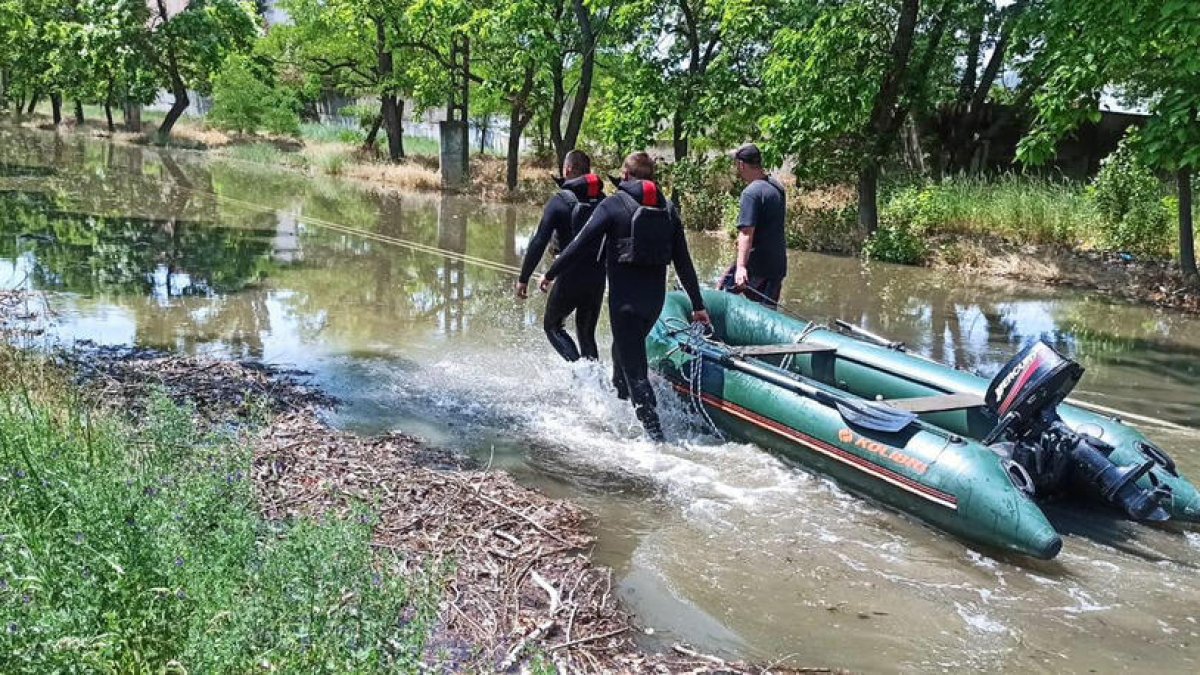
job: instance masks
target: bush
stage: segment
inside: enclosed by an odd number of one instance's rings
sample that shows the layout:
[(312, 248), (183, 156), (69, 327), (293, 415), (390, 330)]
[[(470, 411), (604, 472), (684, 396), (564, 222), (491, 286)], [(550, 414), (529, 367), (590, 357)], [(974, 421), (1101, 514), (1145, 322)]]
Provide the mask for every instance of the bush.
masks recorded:
[(785, 231), (787, 245), (791, 248), (830, 253), (853, 253), (862, 249), (863, 237), (857, 222), (857, 210), (854, 205), (838, 204), (812, 204), (798, 198), (798, 194), (792, 193), (789, 198)]
[(663, 185), (669, 194), (679, 194), (679, 207), (685, 224), (689, 229), (705, 231), (721, 229), (723, 225), (733, 224), (736, 219), (737, 207), (737, 186), (730, 160), (726, 156), (715, 159), (686, 159), (669, 165), (663, 172)]
[(900, 223), (882, 223), (877, 231), (868, 238), (863, 248), (863, 255), (867, 258), (884, 262), (912, 265), (923, 264), (928, 257), (929, 252), (924, 233), (911, 226)]
[(292, 97), (267, 85), (253, 69), (248, 59), (242, 55), (232, 54), (224, 61), (220, 72), (213, 77), (213, 105), (208, 115), (208, 121), (218, 128), (241, 134), (253, 134), (264, 127), (272, 133), (293, 136), (299, 133), (300, 124), (296, 103)]
[(1131, 147), (1124, 140), (1116, 151), (1104, 160), (1100, 171), (1091, 186), (1090, 195), (1099, 209), (1103, 245), (1119, 250), (1150, 256), (1164, 256), (1169, 254), (1171, 241), (1170, 227), (1171, 213), (1163, 199), (1161, 182), (1151, 171), (1139, 162)]

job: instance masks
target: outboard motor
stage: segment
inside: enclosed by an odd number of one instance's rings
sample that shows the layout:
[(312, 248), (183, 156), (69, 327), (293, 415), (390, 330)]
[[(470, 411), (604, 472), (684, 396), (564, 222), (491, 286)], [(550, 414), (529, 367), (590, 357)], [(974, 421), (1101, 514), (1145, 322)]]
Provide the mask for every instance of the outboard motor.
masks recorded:
[(1062, 491), (1071, 479), (1109, 503), (1122, 509), (1134, 520), (1163, 521), (1170, 517), (1159, 503), (1170, 495), (1165, 489), (1146, 490), (1136, 482), (1157, 464), (1152, 458), (1140, 465), (1118, 466), (1108, 458), (1113, 448), (1097, 439), (1074, 432), (1058, 417), (1057, 407), (1077, 384), (1084, 371), (1082, 366), (1064, 357), (1044, 342), (1039, 341), (1026, 347), (999, 372), (989, 385), (985, 401), (987, 407), (1000, 421), (983, 442), (1023, 467), (1032, 479), (1035, 494), (1044, 495)]

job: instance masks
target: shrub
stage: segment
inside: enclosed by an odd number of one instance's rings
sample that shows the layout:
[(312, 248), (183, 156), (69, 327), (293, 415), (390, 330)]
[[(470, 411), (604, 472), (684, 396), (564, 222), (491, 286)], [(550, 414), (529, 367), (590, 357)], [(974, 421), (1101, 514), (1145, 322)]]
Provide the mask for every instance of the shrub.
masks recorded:
[(826, 204), (812, 204), (800, 199), (792, 198), (798, 195), (789, 194), (789, 199), (785, 232), (788, 247), (812, 251), (835, 253), (852, 253), (861, 250), (863, 243), (862, 233), (857, 223), (857, 209), (852, 205)]
[(1169, 253), (1171, 240), (1170, 233), (1171, 214), (1163, 200), (1161, 181), (1139, 161), (1131, 148), (1124, 140), (1116, 151), (1104, 160), (1100, 171), (1091, 186), (1090, 195), (1099, 209), (1103, 244), (1115, 249), (1151, 256), (1163, 256)]
[(232, 54), (224, 62), (219, 73), (213, 77), (213, 105), (208, 115), (208, 121), (218, 128), (242, 134), (255, 133), (261, 128), (280, 135), (295, 135), (299, 133), (300, 124), (295, 101), (292, 97), (270, 87), (253, 69), (248, 59), (242, 55)]
[(882, 210), (879, 229), (865, 242), (863, 252), (866, 257), (880, 261), (904, 264), (922, 264), (930, 253), (925, 240), (927, 233), (933, 228), (948, 221), (948, 212), (936, 186), (921, 187), (906, 187), (895, 193)]
[(926, 243), (924, 233), (909, 225), (898, 223), (882, 223), (877, 231), (868, 238), (863, 248), (863, 255), (869, 259), (900, 264), (917, 265), (925, 262), (929, 254), (929, 249)]
[(736, 193), (737, 187), (730, 160), (724, 157), (713, 159), (686, 159), (669, 165), (663, 172), (663, 183), (669, 194), (679, 194), (679, 206), (685, 225), (694, 230), (719, 230), (723, 225), (730, 224), (736, 219)]

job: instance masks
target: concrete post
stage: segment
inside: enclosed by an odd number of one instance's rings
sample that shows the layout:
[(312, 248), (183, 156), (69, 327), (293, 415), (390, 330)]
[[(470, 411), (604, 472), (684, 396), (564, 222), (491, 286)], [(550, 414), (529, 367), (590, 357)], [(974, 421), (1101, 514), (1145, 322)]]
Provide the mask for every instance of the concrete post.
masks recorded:
[(439, 122), (440, 144), (440, 170), (442, 187), (448, 189), (460, 189), (466, 187), (469, 181), (469, 171), (467, 161), (469, 139), (467, 133), (467, 125), (465, 121), (452, 120)]

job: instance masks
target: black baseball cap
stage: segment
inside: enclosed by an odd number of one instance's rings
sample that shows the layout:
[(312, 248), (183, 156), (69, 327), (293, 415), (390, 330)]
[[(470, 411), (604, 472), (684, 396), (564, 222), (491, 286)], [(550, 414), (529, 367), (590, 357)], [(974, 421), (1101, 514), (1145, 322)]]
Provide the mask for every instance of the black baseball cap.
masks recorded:
[(739, 147), (733, 154), (733, 158), (738, 161), (741, 161), (753, 166), (762, 166), (762, 155), (758, 147), (752, 143), (748, 143)]

